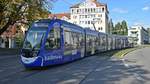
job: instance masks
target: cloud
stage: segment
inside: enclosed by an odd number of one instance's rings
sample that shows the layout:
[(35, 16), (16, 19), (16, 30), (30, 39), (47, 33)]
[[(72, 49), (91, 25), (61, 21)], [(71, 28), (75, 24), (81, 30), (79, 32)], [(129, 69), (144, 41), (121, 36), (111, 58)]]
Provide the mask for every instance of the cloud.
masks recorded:
[(128, 10), (120, 8), (115, 8), (111, 10), (114, 12), (119, 13), (128, 13)]
[(146, 6), (142, 8), (143, 11), (147, 11), (150, 10), (150, 7), (148, 6)]

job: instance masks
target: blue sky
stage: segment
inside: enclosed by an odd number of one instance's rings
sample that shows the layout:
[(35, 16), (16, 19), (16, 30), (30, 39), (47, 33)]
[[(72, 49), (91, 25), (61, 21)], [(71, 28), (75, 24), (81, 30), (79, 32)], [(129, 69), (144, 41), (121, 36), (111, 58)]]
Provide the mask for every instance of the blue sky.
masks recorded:
[[(108, 7), (109, 13), (109, 18), (113, 18), (112, 19), (114, 23), (124, 20), (126, 20), (128, 23), (129, 28), (130, 26), (138, 24), (143, 25), (146, 29), (146, 27), (150, 27), (150, 0), (97, 0), (102, 3), (106, 3)], [(53, 4), (53, 6), (52, 10), (49, 10), (53, 13), (68, 12), (69, 12), (69, 7), (80, 2), (85, 1), (83, 0), (59, 0)]]

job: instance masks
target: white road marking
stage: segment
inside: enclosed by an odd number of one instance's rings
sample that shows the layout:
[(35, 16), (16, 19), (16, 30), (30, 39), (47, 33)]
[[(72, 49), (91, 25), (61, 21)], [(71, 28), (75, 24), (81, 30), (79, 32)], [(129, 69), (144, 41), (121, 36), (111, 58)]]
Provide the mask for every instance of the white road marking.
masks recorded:
[[(144, 80), (141, 76), (141, 75), (135, 72), (133, 72), (133, 76), (138, 80), (140, 81), (144, 81)], [(129, 68), (131, 66), (129, 64), (125, 63), (125, 59), (121, 59), (121, 60), (123, 63), (125, 67)]]
[(125, 59), (121, 59), (121, 61), (125, 62)]
[(144, 81), (144, 80), (141, 76), (140, 74), (136, 73), (133, 74), (137, 80)]
[(110, 68), (111, 68), (111, 66), (107, 66), (103, 68), (98, 68), (94, 71), (101, 71), (106, 70)]
[(129, 64), (125, 63), (125, 59), (121, 59), (121, 60), (123, 63), (125, 67), (129, 68), (130, 67)]
[(129, 64), (124, 63), (124, 66), (128, 68), (130, 67)]

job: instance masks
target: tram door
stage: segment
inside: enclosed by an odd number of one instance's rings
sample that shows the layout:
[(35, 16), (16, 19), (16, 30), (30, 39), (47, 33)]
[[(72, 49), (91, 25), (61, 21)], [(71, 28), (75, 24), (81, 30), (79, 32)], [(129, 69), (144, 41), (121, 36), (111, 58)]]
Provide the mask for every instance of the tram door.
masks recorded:
[(52, 29), (51, 28), (48, 34), (48, 37), (46, 38), (45, 49), (45, 53), (44, 51), (45, 56), (45, 60), (62, 59), (62, 51), (61, 47), (62, 49), (61, 44), (62, 46), (61, 41), (61, 37), (62, 39), (61, 32), (61, 28), (56, 26), (53, 26)]

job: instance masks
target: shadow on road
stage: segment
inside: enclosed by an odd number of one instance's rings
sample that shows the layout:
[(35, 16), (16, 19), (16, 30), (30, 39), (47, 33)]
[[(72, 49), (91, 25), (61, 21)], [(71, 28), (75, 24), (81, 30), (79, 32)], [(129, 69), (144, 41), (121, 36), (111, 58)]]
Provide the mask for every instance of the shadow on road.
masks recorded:
[[(140, 81), (140, 84), (144, 84), (145, 82), (150, 80), (150, 78), (149, 78), (144, 75), (150, 74), (150, 72), (141, 68), (143, 67), (138, 65), (137, 66), (133, 66), (129, 68), (125, 67), (121, 61), (118, 61), (108, 60), (107, 63), (106, 63), (102, 65), (89, 75), (86, 79), (86, 80), (83, 81), (82, 84), (115, 84), (115, 82), (117, 82), (123, 79), (130, 78), (132, 76), (134, 78), (135, 78), (133, 82), (135, 83), (129, 83), (132, 84), (138, 84)], [(124, 84), (129, 84), (127, 83), (121, 83)]]

